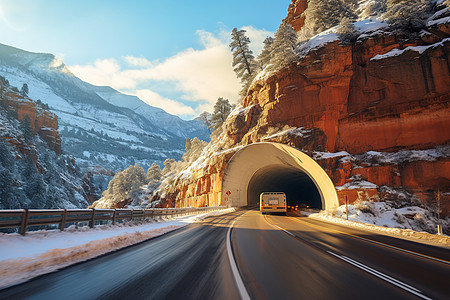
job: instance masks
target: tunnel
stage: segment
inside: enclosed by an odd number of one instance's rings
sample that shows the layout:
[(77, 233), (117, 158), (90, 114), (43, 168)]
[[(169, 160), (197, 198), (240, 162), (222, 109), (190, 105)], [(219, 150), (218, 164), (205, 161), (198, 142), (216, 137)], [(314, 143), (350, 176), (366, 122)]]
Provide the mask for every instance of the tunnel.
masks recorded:
[(253, 175), (249, 183), (247, 191), (247, 201), (248, 205), (255, 205), (259, 203), (259, 195), (264, 192), (285, 192), (288, 206), (298, 206), (301, 208), (313, 208), (322, 209), (322, 204), (320, 194), (314, 183), (305, 172), (293, 167), (280, 165), (271, 165), (260, 169)]
[(309, 156), (297, 149), (283, 144), (275, 143), (256, 143), (244, 147), (235, 153), (226, 166), (222, 182), (222, 203), (235, 207), (253, 205), (259, 203), (259, 195), (263, 192), (285, 192), (288, 205), (330, 210), (338, 206), (338, 200), (335, 188), (331, 180), (322, 168)]

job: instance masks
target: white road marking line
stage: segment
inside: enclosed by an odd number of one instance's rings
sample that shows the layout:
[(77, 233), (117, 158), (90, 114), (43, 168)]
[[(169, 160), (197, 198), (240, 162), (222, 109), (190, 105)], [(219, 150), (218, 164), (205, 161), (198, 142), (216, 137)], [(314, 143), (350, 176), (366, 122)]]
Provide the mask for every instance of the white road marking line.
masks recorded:
[(294, 237), (296, 237), (296, 235), (292, 234), (292, 233), (284, 229), (277, 225), (273, 224), (272, 225), (274, 226), (286, 233)]
[[(290, 219), (292, 219), (307, 226), (312, 227), (320, 227), (346, 235), (351, 237), (369, 242), (400, 251), (421, 257), (432, 260), (447, 264), (450, 264), (450, 261), (448, 261), (430, 256), (412, 251), (397, 247), (387, 244), (366, 238), (362, 237), (352, 234), (344, 232), (340, 230), (333, 229), (320, 225), (294, 219), (290, 217)], [(333, 225), (338, 225), (334, 223), (333, 223)]]
[(229, 228), (227, 233), (227, 237), (226, 241), (227, 245), (227, 252), (232, 272), (235, 280), (242, 300), (250, 300), (250, 297), (245, 286), (238, 270), (238, 269), (233, 253), (231, 246), (231, 230), (234, 225), (236, 221), (236, 219), (235, 219)]
[(398, 280), (387, 275), (369, 267), (348, 257), (344, 256), (341, 256), (344, 258), (350, 261), (351, 261), (355, 264), (357, 264), (364, 268), (368, 268), (367, 269), (380, 275), (380, 276), (384, 276), (391, 280), (396, 282), (399, 284), (403, 285), (408, 288), (412, 289), (420, 293), (422, 293), (421, 291), (409, 285)]
[(377, 277), (394, 285), (415, 295), (423, 299), (431, 300), (431, 298), (424, 296), (426, 295), (421, 294), (421, 291), (409, 285), (382, 273), (362, 264), (344, 256), (341, 256), (330, 251), (326, 251), (330, 254), (348, 263), (353, 265), (358, 268), (367, 272)]
[[(347, 262), (369, 273), (403, 289), (423, 299), (432, 300), (428, 296), (423, 295), (421, 291), (403, 282), (378, 271), (347, 257), (338, 255), (330, 251), (326, 251), (330, 254), (337, 257), (342, 260)], [(264, 216), (267, 222), (273, 226), (278, 228), (284, 232), (294, 237), (298, 237), (297, 236), (279, 226), (272, 223), (268, 220), (266, 216)]]

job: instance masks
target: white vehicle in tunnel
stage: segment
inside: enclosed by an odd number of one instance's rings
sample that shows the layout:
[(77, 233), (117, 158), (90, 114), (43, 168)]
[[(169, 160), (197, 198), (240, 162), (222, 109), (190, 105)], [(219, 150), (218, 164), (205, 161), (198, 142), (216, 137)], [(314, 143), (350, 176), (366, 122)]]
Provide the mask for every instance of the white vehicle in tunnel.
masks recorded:
[(269, 213), (282, 213), (286, 214), (287, 210), (286, 196), (284, 192), (264, 192), (260, 194), (260, 210), (262, 214)]

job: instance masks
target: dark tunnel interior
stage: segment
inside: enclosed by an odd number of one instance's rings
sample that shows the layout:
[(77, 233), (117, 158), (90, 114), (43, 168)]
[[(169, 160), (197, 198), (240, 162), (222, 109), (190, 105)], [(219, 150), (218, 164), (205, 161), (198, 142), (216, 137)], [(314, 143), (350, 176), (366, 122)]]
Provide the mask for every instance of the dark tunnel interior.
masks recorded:
[(299, 169), (294, 167), (283, 165), (272, 165), (258, 170), (251, 178), (247, 191), (248, 205), (256, 205), (259, 201), (259, 195), (263, 192), (285, 192), (287, 200), (287, 205), (292, 206), (299, 205), (299, 207), (305, 207), (322, 209), (322, 203), (319, 191), (314, 183), (306, 173)]

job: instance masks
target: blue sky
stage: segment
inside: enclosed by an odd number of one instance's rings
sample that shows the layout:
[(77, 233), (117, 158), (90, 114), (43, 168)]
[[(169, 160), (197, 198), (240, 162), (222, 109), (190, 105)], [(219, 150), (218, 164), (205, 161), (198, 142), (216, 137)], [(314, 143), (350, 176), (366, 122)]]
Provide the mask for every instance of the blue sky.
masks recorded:
[(228, 47), (230, 30), (234, 27), (245, 28), (252, 42), (252, 48), (256, 55), (262, 46), (262, 39), (274, 33), (285, 16), (291, 0), (239, 0), (216, 1), (192, 0), (150, 1), (79, 0), (75, 1), (57, 0), (0, 0), (0, 42), (33, 52), (46, 52), (56, 54), (81, 79), (97, 85), (109, 85), (125, 93), (136, 95), (150, 104), (187, 119), (191, 118), (205, 110), (210, 110), (218, 97), (225, 97), (236, 102), (239, 86), (231, 67), (231, 57)]

